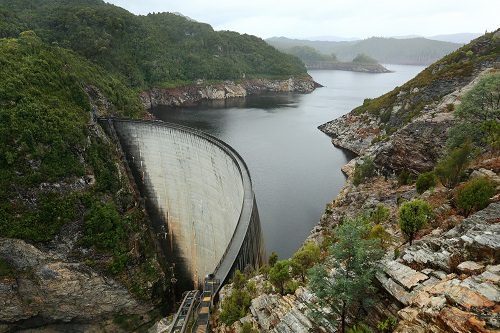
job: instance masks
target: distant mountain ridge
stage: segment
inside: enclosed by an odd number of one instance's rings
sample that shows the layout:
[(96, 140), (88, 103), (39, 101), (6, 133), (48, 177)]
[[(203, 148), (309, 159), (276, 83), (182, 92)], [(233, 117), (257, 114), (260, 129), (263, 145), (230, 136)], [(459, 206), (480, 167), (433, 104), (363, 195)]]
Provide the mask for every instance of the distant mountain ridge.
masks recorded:
[(326, 55), (336, 54), (335, 55), (339, 61), (350, 61), (359, 54), (363, 53), (375, 59), (380, 63), (400, 64), (411, 65), (427, 65), (432, 63), (462, 46), (462, 44), (433, 40), (425, 38), (412, 38), (406, 39), (374, 37), (362, 40), (354, 41), (342, 41), (338, 42), (328, 41), (315, 41), (295, 39), (290, 39), (283, 37), (274, 37), (265, 40), (271, 45), (283, 51), (296, 46), (306, 46), (311, 47)]
[(449, 42), (456, 43), (461, 43), (465, 44), (470, 42), (470, 41), (479, 37), (483, 34), (480, 33), (458, 33), (454, 34), (444, 34), (426, 37), (426, 38), (434, 40)]
[[(386, 38), (406, 39), (417, 38), (424, 38), (434, 40), (456, 43), (466, 44), (482, 35), (482, 33), (474, 33), (464, 32), (466, 33), (443, 34), (428, 36), (417, 35), (415, 34), (405, 35), (391, 36)], [(318, 41), (330, 41), (334, 42), (349, 41), (359, 41), (363, 39), (356, 37), (345, 37), (334, 35), (319, 35), (317, 36), (313, 36), (302, 38), (303, 40)], [(277, 38), (276, 36), (271, 38)]]

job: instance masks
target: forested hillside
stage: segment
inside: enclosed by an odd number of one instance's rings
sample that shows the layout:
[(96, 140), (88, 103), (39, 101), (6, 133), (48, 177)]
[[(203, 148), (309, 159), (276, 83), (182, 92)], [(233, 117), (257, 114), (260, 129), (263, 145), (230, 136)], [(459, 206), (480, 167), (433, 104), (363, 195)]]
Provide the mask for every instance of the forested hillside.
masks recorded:
[[(164, 275), (160, 268), (148, 230), (146, 216), (137, 203), (115, 148), (92, 120), (92, 113), (131, 117), (143, 116), (144, 111), (136, 92), (127, 86), (118, 78), (70, 50), (45, 43), (31, 30), (20, 34), (19, 38), (0, 38), (0, 161), (0, 297), (8, 307), (0, 307), (0, 322), (15, 322), (30, 318), (33, 313), (39, 314), (41, 320), (21, 327), (51, 323), (58, 309), (66, 309), (64, 315), (72, 319), (77, 314), (81, 319), (96, 322), (121, 311), (148, 312), (148, 307), (139, 308), (125, 291), (150, 304), (160, 301), (168, 292), (163, 288)], [(52, 274), (61, 277), (53, 287), (40, 271), (44, 266), (44, 258), (50, 258)], [(105, 290), (108, 297), (103, 301), (91, 296), (92, 290)], [(102, 279), (97, 274), (105, 274), (121, 282), (125, 288)], [(81, 273), (91, 271), (85, 278), (89, 284), (66, 285), (82, 278)], [(60, 288), (72, 293), (72, 297), (63, 297), (52, 288)], [(16, 281), (28, 281), (29, 291)], [(117, 303), (114, 298), (131, 300)], [(78, 308), (80, 303), (86, 305), (85, 311)], [(34, 259), (34, 253), (41, 253)]]
[(340, 61), (350, 61), (359, 54), (365, 54), (375, 59), (380, 63), (387, 64), (397, 64), (426, 65), (430, 64), (449, 53), (459, 48), (461, 44), (445, 42), (420, 38), (403, 39), (372, 37), (368, 39), (357, 41), (345, 41), (341, 42), (325, 41), (295, 40), (281, 37), (279, 38), (272, 38), (265, 40), (270, 44), (281, 50), (285, 51), (298, 46), (305, 46), (316, 49), (319, 52), (329, 57), (333, 55)]
[(168, 13), (150, 14), (146, 16), (136, 16), (123, 9), (99, 0), (0, 0), (0, 37), (17, 37), (21, 31), (32, 30), (44, 41), (71, 49), (104, 67), (108, 70), (125, 78), (128, 85), (142, 89), (157, 86), (167, 87), (188, 83), (198, 79), (211, 80), (218, 80), (260, 77), (286, 77), (292, 75), (306, 75), (306, 68), (297, 58), (281, 53), (257, 37), (228, 31), (215, 32), (210, 25), (196, 22), (179, 15)]

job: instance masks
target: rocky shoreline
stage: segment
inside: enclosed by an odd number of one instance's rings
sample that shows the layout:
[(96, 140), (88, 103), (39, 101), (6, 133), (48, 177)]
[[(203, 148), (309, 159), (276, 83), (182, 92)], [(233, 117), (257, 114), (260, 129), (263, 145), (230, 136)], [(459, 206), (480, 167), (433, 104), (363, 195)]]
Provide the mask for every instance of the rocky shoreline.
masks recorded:
[[(463, 333), (474, 332), (491, 333), (500, 331), (499, 305), (500, 301), (500, 174), (500, 157), (487, 154), (476, 158), (466, 172), (468, 178), (485, 177), (495, 184), (497, 195), (490, 199), (489, 206), (466, 218), (458, 214), (452, 203), (455, 190), (440, 185), (421, 194), (417, 193), (415, 185), (400, 183), (396, 176), (404, 172), (416, 174), (432, 170), (438, 160), (445, 154), (448, 131), (455, 121), (453, 112), (465, 94), (485, 75), (497, 71), (498, 66), (486, 60), (462, 77), (444, 75), (424, 86), (417, 79), (388, 94), (393, 101), (375, 112), (362, 112), (355, 110), (318, 128), (331, 137), (335, 146), (354, 152), (358, 156), (341, 169), (349, 178), (335, 200), (328, 204), (319, 224), (312, 230), (308, 239), (321, 244), (327, 234), (345, 218), (372, 211), (381, 204), (389, 210), (389, 216), (383, 227), (391, 235), (392, 245), (388, 248), (376, 281), (377, 291), (373, 306), (362, 320), (372, 327), (389, 318), (396, 318), (397, 326), (393, 332), (450, 332)], [(331, 327), (308, 316), (308, 310), (314, 305), (315, 296), (305, 287), (299, 287), (294, 294), (280, 295), (276, 292), (258, 290), (251, 303), (249, 314), (229, 327), (219, 324), (215, 332), (241, 332), (244, 323), (250, 323), (253, 329), (262, 332), (337, 332), (336, 327)], [(398, 226), (398, 210), (400, 202), (419, 198), (431, 203), (434, 218), (427, 227), (420, 231), (412, 245), (407, 244)], [(353, 174), (355, 163), (366, 158), (374, 159), (375, 175), (358, 185), (353, 185)], [(262, 274), (252, 279), (256, 286), (270, 284)], [(475, 44), (474, 52), (481, 53), (491, 41)], [(436, 75), (447, 64), (439, 64), (428, 71)], [(349, 325), (355, 324), (352, 317)], [(417, 106), (422, 109), (415, 112)]]
[(286, 93), (290, 92), (299, 93), (309, 93), (321, 85), (312, 80), (310, 76), (300, 78), (292, 78), (282, 80), (260, 79), (247, 79), (240, 82), (230, 81), (214, 84), (207, 84), (202, 81), (197, 82), (196, 84), (174, 88), (152, 88), (141, 93), (140, 96), (142, 103), (147, 110), (158, 106), (166, 106), (170, 107), (181, 106), (191, 106), (203, 100), (221, 100), (233, 98), (243, 98), (247, 96), (268, 93)]
[(391, 73), (391, 71), (380, 64), (364, 64), (337, 62), (313, 62), (311, 63), (307, 63), (306, 66), (307, 69), (316, 70), (335, 70), (348, 71), (368, 73)]

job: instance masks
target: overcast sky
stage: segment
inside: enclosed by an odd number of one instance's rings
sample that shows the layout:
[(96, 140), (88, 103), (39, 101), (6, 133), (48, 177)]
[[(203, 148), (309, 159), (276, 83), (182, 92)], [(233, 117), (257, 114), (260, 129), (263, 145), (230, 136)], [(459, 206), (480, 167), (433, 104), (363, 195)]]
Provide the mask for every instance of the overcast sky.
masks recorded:
[(105, 0), (136, 14), (144, 15), (155, 12), (178, 12), (200, 22), (208, 23), (216, 30), (228, 30), (251, 34), (264, 38), (283, 36), (291, 38), (304, 38), (322, 36), (334, 36), (364, 38), (375, 36), (382, 37), (413, 35), (428, 36), (466, 32), (481, 33), (497, 29), (500, 25), (500, 0), (299, 0), (176, 0)]

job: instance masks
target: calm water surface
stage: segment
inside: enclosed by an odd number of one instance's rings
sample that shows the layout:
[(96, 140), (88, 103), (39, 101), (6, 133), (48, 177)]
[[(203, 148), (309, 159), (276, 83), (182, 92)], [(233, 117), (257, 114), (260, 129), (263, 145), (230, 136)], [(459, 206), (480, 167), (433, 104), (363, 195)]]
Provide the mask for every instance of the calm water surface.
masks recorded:
[(308, 72), (315, 81), (325, 86), (305, 95), (293, 94), (251, 97), (224, 102), (210, 103), (193, 108), (178, 108), (174, 109), (158, 108), (153, 111), (159, 119), (203, 130), (223, 140), (239, 152), (249, 167), (259, 210), (267, 252), (276, 251), (281, 259), (290, 257), (301, 245), (313, 227), (318, 223), (327, 202), (331, 201), (338, 193), (346, 180), (339, 168), (351, 158), (341, 150), (334, 147), (328, 137), (318, 130), (316, 126), (341, 116), (362, 103), (364, 99), (376, 97), (411, 79), (425, 67), (417, 66), (385, 65), (394, 73), (376, 74), (320, 70)]

